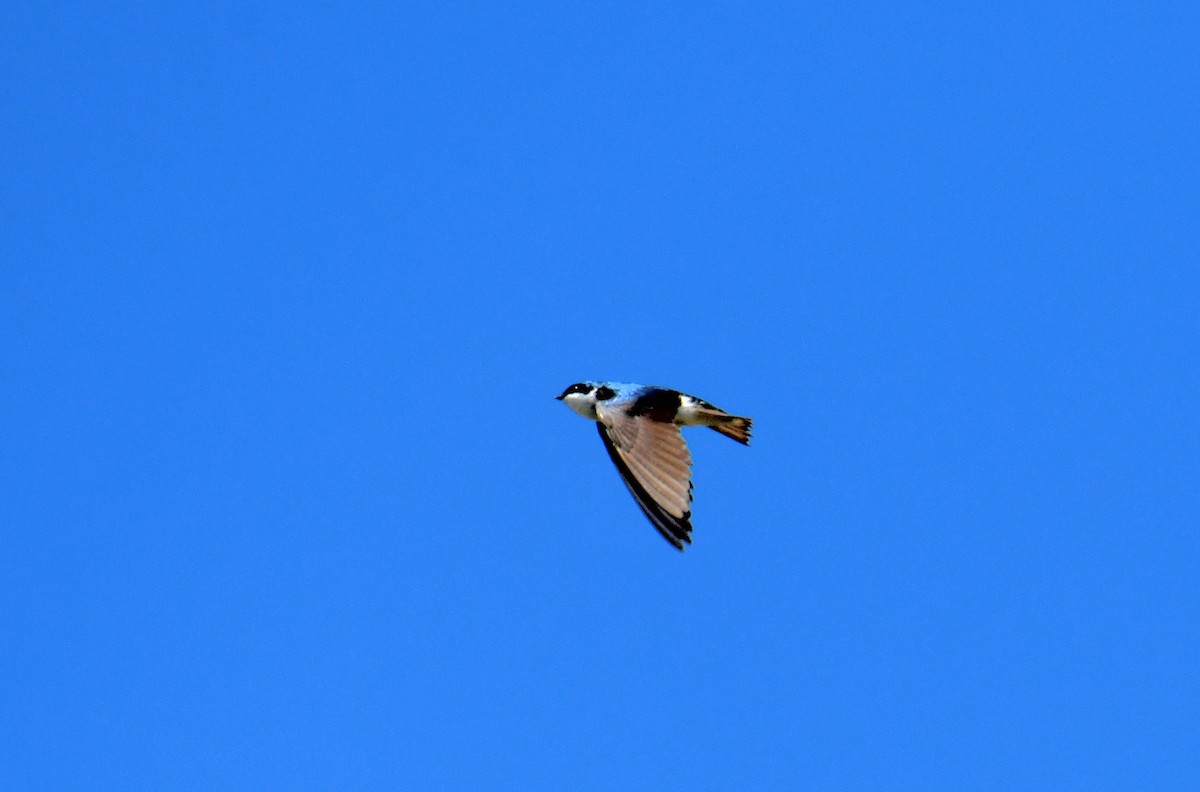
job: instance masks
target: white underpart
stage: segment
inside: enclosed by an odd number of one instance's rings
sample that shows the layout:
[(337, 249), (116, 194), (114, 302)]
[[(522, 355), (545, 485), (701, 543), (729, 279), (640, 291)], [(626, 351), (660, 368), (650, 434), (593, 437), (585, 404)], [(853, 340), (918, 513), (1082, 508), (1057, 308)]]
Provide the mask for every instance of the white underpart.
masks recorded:
[[(707, 426), (719, 423), (711, 417), (711, 410), (701, 407), (699, 400), (685, 394), (681, 394), (680, 405), (676, 416), (675, 423), (688, 426)], [(701, 414), (701, 410), (710, 414), (709, 415)]]
[(565, 396), (563, 400), (571, 409), (579, 415), (588, 419), (593, 420), (597, 420), (596, 407), (596, 402), (594, 391), (586, 394), (580, 393), (572, 393)]

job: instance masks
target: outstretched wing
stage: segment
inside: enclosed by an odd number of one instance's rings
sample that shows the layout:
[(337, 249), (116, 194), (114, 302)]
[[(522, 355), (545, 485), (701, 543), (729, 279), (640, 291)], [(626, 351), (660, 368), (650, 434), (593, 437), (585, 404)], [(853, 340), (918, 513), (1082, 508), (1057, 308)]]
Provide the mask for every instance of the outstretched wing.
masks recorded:
[(691, 540), (690, 508), (692, 488), (690, 472), (691, 457), (679, 428), (671, 423), (658, 422), (646, 417), (629, 417), (618, 405), (606, 409), (602, 405), (598, 410), (598, 429), (610, 456), (628, 489), (651, 522), (667, 541), (681, 551)]

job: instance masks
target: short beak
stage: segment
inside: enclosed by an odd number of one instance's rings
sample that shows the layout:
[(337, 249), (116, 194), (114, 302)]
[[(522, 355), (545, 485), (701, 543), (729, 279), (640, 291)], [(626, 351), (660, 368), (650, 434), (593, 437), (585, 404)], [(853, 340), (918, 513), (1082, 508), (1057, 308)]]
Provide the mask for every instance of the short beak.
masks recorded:
[(564, 396), (565, 395), (559, 395), (555, 397), (553, 397), (557, 400), (563, 400)]

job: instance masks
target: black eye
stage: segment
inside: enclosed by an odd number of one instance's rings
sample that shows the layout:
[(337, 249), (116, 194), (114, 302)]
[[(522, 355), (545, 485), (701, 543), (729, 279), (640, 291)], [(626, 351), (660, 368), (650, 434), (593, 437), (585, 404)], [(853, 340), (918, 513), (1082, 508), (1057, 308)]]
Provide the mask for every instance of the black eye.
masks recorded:
[(615, 396), (615, 391), (607, 386), (601, 386), (596, 389), (596, 399), (602, 401), (610, 399)]

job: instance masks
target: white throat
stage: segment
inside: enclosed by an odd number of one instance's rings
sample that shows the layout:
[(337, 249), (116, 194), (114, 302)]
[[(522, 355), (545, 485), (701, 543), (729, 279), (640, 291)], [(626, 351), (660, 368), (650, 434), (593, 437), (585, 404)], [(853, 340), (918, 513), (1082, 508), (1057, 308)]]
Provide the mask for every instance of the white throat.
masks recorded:
[(593, 394), (572, 393), (565, 396), (563, 400), (571, 409), (579, 415), (588, 419), (593, 420), (597, 420), (596, 405), (596, 400)]

